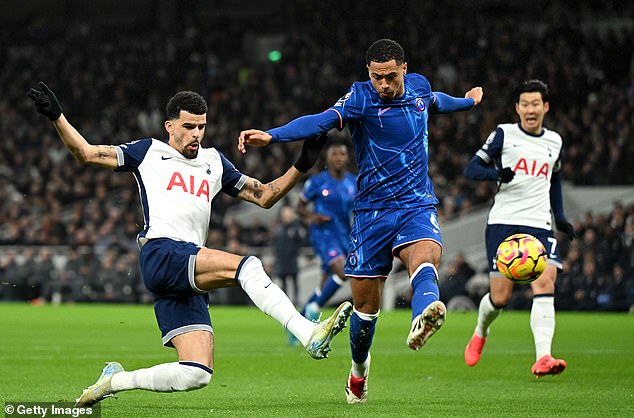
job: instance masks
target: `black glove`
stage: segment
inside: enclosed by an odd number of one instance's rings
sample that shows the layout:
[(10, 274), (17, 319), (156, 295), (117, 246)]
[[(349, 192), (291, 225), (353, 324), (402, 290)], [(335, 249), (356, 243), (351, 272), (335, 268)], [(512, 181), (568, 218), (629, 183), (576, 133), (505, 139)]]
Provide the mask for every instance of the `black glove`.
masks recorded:
[(32, 99), (38, 112), (46, 116), (52, 121), (58, 120), (62, 113), (62, 110), (58, 100), (53, 92), (43, 82), (39, 82), (39, 87), (42, 91), (32, 88), (27, 92), (27, 96)]
[(305, 173), (313, 166), (319, 157), (321, 151), (328, 139), (327, 133), (322, 135), (304, 140), (300, 155), (299, 156), (293, 166), (300, 172)]
[(498, 171), (498, 175), (497, 180), (503, 183), (508, 183), (514, 178), (515, 174), (515, 173), (510, 167), (506, 167)]
[(569, 238), (572, 241), (576, 236), (573, 225), (565, 220), (559, 220), (561, 221), (556, 221), (556, 226), (558, 231), (560, 232), (564, 232)]

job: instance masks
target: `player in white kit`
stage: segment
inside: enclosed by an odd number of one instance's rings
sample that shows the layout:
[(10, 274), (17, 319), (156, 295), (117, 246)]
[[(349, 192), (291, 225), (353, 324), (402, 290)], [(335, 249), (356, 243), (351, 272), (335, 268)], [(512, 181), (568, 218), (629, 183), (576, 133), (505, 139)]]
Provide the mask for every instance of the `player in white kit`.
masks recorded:
[(566, 219), (563, 208), (561, 187), (560, 162), (562, 151), (562, 139), (558, 133), (543, 127), (543, 119), (549, 108), (548, 89), (546, 84), (538, 80), (524, 81), (517, 89), (515, 96), (515, 108), (521, 123), (499, 125), (471, 160), (465, 170), (465, 177), (485, 181), (497, 181), (499, 186), (493, 205), (490, 209), (486, 231), (486, 242), (490, 281), (490, 292), (484, 295), (480, 303), (477, 325), (464, 353), (465, 362), (470, 366), (475, 366), (479, 361), (491, 324), (511, 298), (513, 283), (502, 275), (497, 269), (495, 258), (497, 247), (507, 237), (516, 233), (528, 233), (539, 239), (547, 249), (548, 265), (540, 277), (531, 284), (533, 295), (530, 323), (534, 338), (537, 359), (531, 370), (537, 377), (560, 374), (566, 367), (565, 361), (551, 357), (551, 347), (555, 326), (554, 294), (557, 272), (562, 266), (551, 222), (553, 216), (558, 230), (566, 233), (570, 239), (574, 238), (574, 228)]
[(285, 293), (268, 277), (258, 257), (237, 255), (204, 247), (208, 235), (212, 199), (220, 191), (268, 209), (289, 191), (314, 164), (326, 140), (325, 136), (307, 139), (296, 162), (285, 174), (266, 184), (242, 174), (216, 148), (201, 148), (206, 122), (207, 106), (203, 98), (195, 92), (179, 92), (168, 102), (165, 128), (169, 136), (168, 142), (147, 138), (116, 146), (92, 145), (67, 121), (54, 94), (43, 82), (28, 92), (38, 111), (50, 119), (63, 142), (79, 162), (132, 173), (137, 181), (145, 224), (137, 239), (140, 250), (140, 266), (145, 285), (154, 294), (154, 309), (164, 345), (175, 347), (179, 361), (128, 372), (117, 362), (108, 362), (97, 382), (85, 390), (77, 401), (77, 406), (89, 406), (120, 391), (142, 389), (159, 392), (187, 391), (204, 387), (209, 383), (213, 372), (214, 335), (208, 309), (207, 291), (218, 288), (241, 286), (258, 308), (278, 321), (302, 343), (311, 357), (318, 359), (327, 357), (332, 338), (343, 329), (352, 309), (350, 302), (342, 303), (332, 316), (317, 324), (305, 319), (296, 309)]

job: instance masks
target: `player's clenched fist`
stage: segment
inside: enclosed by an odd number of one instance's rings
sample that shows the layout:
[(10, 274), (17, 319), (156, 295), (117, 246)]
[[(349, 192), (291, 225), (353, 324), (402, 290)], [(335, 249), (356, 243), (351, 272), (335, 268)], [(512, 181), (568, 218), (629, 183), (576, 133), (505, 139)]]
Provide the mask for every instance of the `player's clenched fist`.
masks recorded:
[(482, 87), (474, 87), (465, 94), (465, 98), (470, 98), (474, 100), (476, 106), (480, 103), (483, 97), (483, 91)]

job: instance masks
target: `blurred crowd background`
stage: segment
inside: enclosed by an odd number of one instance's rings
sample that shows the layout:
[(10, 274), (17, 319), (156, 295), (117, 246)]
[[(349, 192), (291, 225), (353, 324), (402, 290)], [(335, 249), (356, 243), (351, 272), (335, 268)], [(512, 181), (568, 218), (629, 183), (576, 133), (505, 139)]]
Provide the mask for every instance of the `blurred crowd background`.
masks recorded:
[[(430, 118), (430, 173), (440, 200), (439, 209), (442, 221), (468, 215), (471, 210), (489, 205), (496, 187), (493, 183), (467, 181), (461, 174), (467, 162), (497, 124), (516, 120), (512, 95), (514, 85), (527, 78), (539, 78), (549, 83), (551, 108), (545, 124), (563, 135), (566, 153), (562, 170), (565, 183), (577, 185), (634, 185), (634, 3), (616, 1), (536, 2), (448, 1), (443, 4), (402, 0), (376, 7), (367, 2), (301, 1), (279, 3), (277, 7), (241, 7), (220, 1), (146, 2), (151, 5), (170, 5), (169, 13), (83, 15), (75, 12), (69, 0), (65, 12), (44, 16), (35, 12), (4, 21), (0, 27), (0, 136), (0, 300), (150, 302), (138, 273), (135, 234), (144, 226), (133, 176), (77, 164), (59, 140), (47, 120), (36, 113), (25, 93), (43, 79), (58, 95), (66, 116), (92, 144), (117, 144), (144, 137), (167, 138), (163, 126), (165, 105), (174, 92), (185, 89), (200, 92), (210, 104), (205, 145), (217, 147), (242, 171), (265, 182), (282, 174), (294, 160), (299, 143), (252, 150), (244, 157), (236, 149), (236, 139), (241, 129), (276, 127), (299, 115), (324, 111), (343, 95), (353, 81), (367, 79), (364, 57), (368, 44), (387, 36), (403, 44), (409, 71), (427, 75), (433, 89), (461, 97), (471, 86), (483, 85), (486, 97), (476, 111)], [(562, 309), (627, 310), (634, 302), (634, 207), (615, 204), (609, 213), (589, 213), (574, 221), (579, 239), (561, 247), (566, 267), (558, 282), (558, 303)], [(226, 214), (239, 201), (220, 195), (215, 202), (208, 246), (240, 253), (258, 253), (271, 244), (276, 224), (264, 224), (255, 219), (245, 226)], [(527, 295), (518, 291), (514, 307), (525, 307)], [(63, 263), (53, 263), (52, 253), (64, 253)], [(279, 60), (266, 54), (273, 48), (281, 53)], [(332, 133), (346, 140), (348, 131)], [(455, 268), (465, 276), (470, 270)], [(324, 169), (321, 161), (313, 171)], [(444, 260), (458, 265), (461, 260)]]

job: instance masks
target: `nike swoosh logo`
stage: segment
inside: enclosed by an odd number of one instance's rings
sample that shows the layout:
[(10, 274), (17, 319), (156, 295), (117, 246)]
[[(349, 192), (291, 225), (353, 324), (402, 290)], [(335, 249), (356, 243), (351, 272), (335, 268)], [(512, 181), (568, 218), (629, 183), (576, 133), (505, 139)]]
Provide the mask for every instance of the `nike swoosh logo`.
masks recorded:
[(272, 283), (273, 282), (269, 282), (268, 284), (264, 286), (264, 288), (268, 288)]
[(382, 115), (383, 114), (391, 109), (391, 107), (386, 107), (388, 108), (383, 108), (378, 110), (378, 115)]
[(161, 159), (164, 160), (168, 160), (174, 157), (171, 157), (161, 156)]

